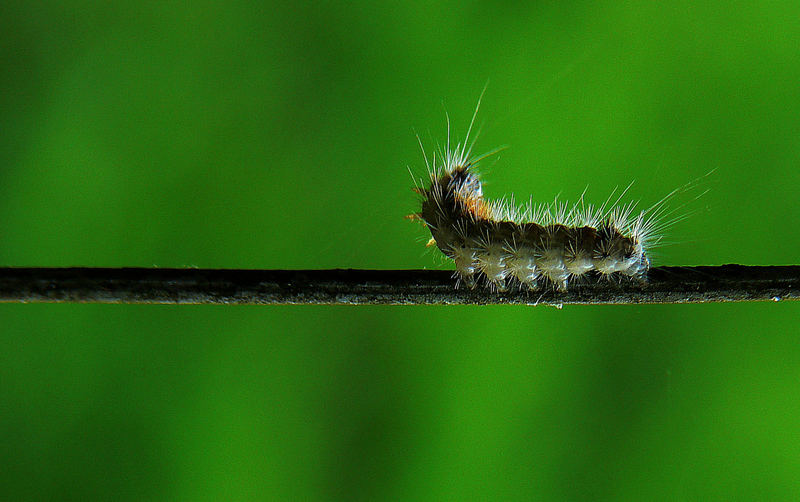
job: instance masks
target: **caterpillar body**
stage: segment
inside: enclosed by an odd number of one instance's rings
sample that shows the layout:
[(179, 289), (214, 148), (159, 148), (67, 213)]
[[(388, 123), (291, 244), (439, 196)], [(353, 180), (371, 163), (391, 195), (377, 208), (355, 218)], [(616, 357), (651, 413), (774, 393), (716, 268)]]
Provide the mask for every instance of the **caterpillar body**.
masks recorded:
[(475, 118), (474, 114), (465, 140), (450, 148), (448, 119), (448, 145), (429, 161), (420, 141), (429, 175), (428, 183), (416, 183), (415, 192), (421, 196), (421, 210), (410, 217), (423, 221), (433, 236), (428, 245), (434, 245), (455, 264), (456, 287), (463, 283), (472, 289), (482, 283), (494, 290), (503, 291), (513, 288), (537, 290), (550, 287), (562, 292), (576, 284), (597, 279), (613, 279), (645, 283), (650, 265), (648, 253), (659, 241), (664, 228), (678, 221), (680, 217), (667, 221), (666, 201), (686, 186), (675, 190), (647, 210), (635, 211), (636, 203), (618, 204), (627, 189), (609, 206), (610, 197), (602, 206), (597, 207), (583, 203), (583, 196), (572, 206), (556, 201), (551, 204), (528, 205), (520, 209), (503, 201), (488, 202), (483, 196), (481, 180), (477, 171), (478, 163), (492, 153), (472, 158), (469, 137)]

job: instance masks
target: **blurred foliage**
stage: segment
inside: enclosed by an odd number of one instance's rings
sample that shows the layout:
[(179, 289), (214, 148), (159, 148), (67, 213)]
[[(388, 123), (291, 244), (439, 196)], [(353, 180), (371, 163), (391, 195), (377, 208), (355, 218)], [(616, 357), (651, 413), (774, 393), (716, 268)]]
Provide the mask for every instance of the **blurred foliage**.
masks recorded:
[[(410, 2), (385, 5), (372, 2), (5, 2), (0, 7), (0, 265), (279, 268), (416, 268), (448, 266), (423, 248), (425, 230), (401, 218), (416, 208), (409, 172), (425, 172), (414, 129), (430, 150), (445, 137), (445, 109), (452, 118), (454, 136), (463, 133), (486, 80), (478, 152), (509, 144), (510, 148), (485, 165), (488, 196), (574, 199), (588, 186), (587, 199), (601, 203), (614, 188), (636, 180), (629, 196), (649, 206), (671, 190), (716, 169), (701, 182), (711, 191), (682, 209), (692, 216), (674, 227), (655, 261), (666, 265), (798, 263), (800, 120), (800, 4), (790, 1), (721, 6), (718, 2), (627, 3), (553, 2)], [(485, 307), (375, 308), (2, 305), (0, 336), (0, 487), (5, 499), (290, 499), (796, 500), (799, 495), (800, 337), (797, 304), (771, 304), (541, 308)]]

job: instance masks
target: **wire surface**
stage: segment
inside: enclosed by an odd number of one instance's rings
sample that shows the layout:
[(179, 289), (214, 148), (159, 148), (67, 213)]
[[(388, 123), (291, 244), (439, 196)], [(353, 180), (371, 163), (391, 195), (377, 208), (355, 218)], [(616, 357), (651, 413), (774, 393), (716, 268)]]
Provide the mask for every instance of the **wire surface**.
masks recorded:
[(647, 283), (596, 281), (572, 287), (564, 293), (551, 290), (491, 292), (481, 287), (476, 289), (456, 288), (450, 271), (416, 270), (360, 270), (356, 269), (300, 270), (177, 269), (143, 268), (0, 268), (0, 302), (142, 303), (147, 304), (387, 304), (402, 305), (425, 304), (526, 304), (530, 305), (678, 303), (793, 300), (800, 298), (800, 266), (758, 266), (724, 265), (687, 267), (657, 267), (650, 270)]

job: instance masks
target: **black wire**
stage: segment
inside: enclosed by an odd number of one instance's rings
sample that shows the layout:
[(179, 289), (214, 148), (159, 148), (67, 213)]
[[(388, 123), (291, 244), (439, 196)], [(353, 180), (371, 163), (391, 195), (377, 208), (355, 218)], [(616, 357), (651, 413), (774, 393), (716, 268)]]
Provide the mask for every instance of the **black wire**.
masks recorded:
[(152, 268), (0, 268), (0, 302), (150, 303), (155, 304), (392, 304), (402, 305), (423, 304), (552, 304), (626, 304), (795, 300), (800, 298), (800, 266), (758, 266), (724, 265), (688, 267), (655, 267), (648, 272), (648, 282), (593, 280), (574, 286), (564, 293), (546, 289), (540, 291), (518, 290), (497, 293), (482, 287), (472, 290), (464, 288), (456, 289), (452, 272), (424, 270), (359, 270), (355, 269), (303, 270), (162, 269)]

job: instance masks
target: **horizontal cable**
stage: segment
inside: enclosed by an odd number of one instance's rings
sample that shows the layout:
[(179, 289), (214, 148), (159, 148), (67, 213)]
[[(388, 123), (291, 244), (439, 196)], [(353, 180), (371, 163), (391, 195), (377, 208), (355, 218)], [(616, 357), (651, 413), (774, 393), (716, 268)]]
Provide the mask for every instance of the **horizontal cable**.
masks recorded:
[(758, 266), (725, 265), (721, 266), (657, 267), (649, 270), (647, 282), (595, 280), (571, 286), (566, 293), (547, 288), (536, 291), (514, 289), (504, 292), (493, 292), (485, 287), (457, 289), (451, 271), (417, 270), (369, 270), (347, 269), (313, 270), (170, 269), (154, 268), (0, 268), (0, 302), (47, 302), (181, 304), (384, 304), (404, 305), (425, 304), (525, 304), (529, 305), (679, 303), (796, 300), (800, 297), (800, 266)]

